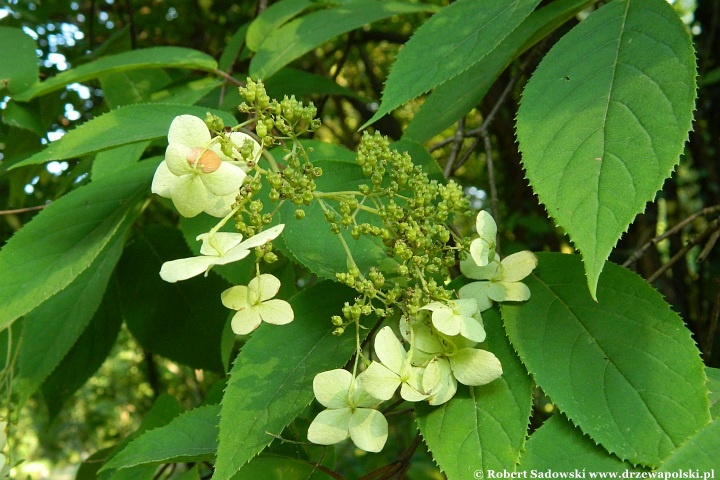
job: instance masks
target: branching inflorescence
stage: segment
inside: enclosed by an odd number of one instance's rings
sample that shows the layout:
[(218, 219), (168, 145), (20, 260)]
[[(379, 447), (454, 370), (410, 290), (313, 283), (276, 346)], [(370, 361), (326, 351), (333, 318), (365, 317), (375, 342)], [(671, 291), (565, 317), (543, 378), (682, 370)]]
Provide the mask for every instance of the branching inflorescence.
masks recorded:
[[(269, 98), (261, 82), (248, 81), (239, 91), (246, 101), (238, 108), (250, 118), (235, 127), (226, 127), (220, 119), (209, 114), (205, 121), (185, 114), (175, 119), (170, 128), (166, 156), (156, 172), (151, 191), (171, 199), (180, 214), (188, 218), (203, 212), (221, 219), (215, 227), (197, 237), (202, 243), (200, 256), (166, 262), (159, 273), (165, 281), (175, 282), (208, 272), (215, 266), (239, 261), (255, 251), (256, 275), (247, 285), (234, 286), (221, 294), (222, 304), (235, 311), (231, 326), (236, 334), (249, 334), (264, 321), (276, 325), (288, 324), (295, 316), (289, 302), (275, 298), (281, 282), (270, 273), (262, 273), (262, 264), (277, 261), (271, 242), (283, 232), (284, 224), (272, 224), (285, 201), (296, 205), (295, 222), (305, 218), (304, 208), (316, 201), (347, 256), (347, 271), (336, 273), (336, 280), (356, 290), (357, 296), (331, 319), (336, 336), (353, 330), (356, 338), (356, 352), (351, 370), (338, 369), (317, 374), (313, 383), (315, 397), (326, 408), (310, 424), (308, 440), (328, 446), (350, 437), (357, 447), (367, 451), (381, 451), (389, 433), (386, 419), (377, 407), (399, 392), (406, 402), (428, 401), (430, 405), (442, 405), (455, 395), (458, 382), (470, 386), (485, 385), (502, 375), (501, 363), (493, 353), (476, 347), (487, 338), (481, 314), (495, 302), (526, 301), (531, 293), (522, 281), (538, 263), (534, 254), (525, 250), (501, 259), (495, 250), (497, 229), (494, 219), (483, 210), (476, 216), (478, 239), (465, 239), (450, 227), (452, 219), (469, 211), (468, 200), (457, 183), (433, 180), (406, 154), (391, 149), (388, 139), (379, 134), (364, 134), (355, 159), (367, 181), (358, 185), (355, 191), (318, 191), (315, 181), (324, 172), (310, 161), (311, 152), (302, 146), (298, 137), (319, 128), (315, 107), (286, 97), (281, 102)], [(364, 236), (384, 247), (387, 259), (364, 270), (359, 267), (343, 231), (356, 241)], [(379, 328), (374, 337), (374, 359), (363, 349), (361, 319), (371, 316)], [(459, 260), (461, 273), (473, 281), (456, 290), (448, 284)], [(265, 148), (279, 143), (286, 146), (282, 162), (275, 159)], [(254, 122), (257, 138), (240, 130)], [(219, 231), (232, 218), (237, 232)], [(266, 202), (257, 199), (264, 187), (268, 189)]]

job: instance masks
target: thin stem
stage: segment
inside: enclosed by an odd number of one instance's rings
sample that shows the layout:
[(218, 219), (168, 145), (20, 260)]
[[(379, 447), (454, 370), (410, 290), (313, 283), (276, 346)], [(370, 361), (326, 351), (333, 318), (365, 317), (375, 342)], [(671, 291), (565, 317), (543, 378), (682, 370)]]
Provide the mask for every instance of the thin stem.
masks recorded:
[(45, 204), (47, 205), (42, 205), (38, 206), (22, 208), (20, 209), (8, 210), (0, 211), (0, 215), (8, 215), (28, 212), (33, 211), (41, 210), (45, 208), (51, 204)]

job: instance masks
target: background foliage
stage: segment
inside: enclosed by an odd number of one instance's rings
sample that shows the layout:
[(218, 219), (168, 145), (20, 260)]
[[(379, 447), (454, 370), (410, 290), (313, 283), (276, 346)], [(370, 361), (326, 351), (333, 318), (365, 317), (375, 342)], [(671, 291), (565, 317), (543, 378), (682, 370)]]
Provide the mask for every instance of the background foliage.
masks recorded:
[[(9, 418), (16, 421), (10, 443), (26, 474), (82, 464), (76, 478), (206, 477), (218, 452), (216, 478), (243, 478), (276, 471), (279, 478), (327, 477), (332, 470), (352, 479), (372, 471), (416, 478), (464, 478), (477, 468), (574, 469), (570, 457), (595, 470), (717, 468), (719, 367), (720, 267), (715, 243), (720, 235), (720, 172), (717, 165), (720, 69), (717, 1), (675, 2), (675, 12), (661, 0), (585, 1), (576, 0), (491, 2), (313, 1), (38, 0), (2, 2), (0, 27), (0, 65), (2, 122), (0, 139), (0, 329), (0, 352)], [(243, 267), (221, 269), (204, 279), (169, 285), (156, 276), (163, 261), (189, 256), (195, 235), (208, 229), (201, 218), (179, 220), (165, 201), (148, 195), (151, 176), (165, 150), (168, 125), (176, 115), (212, 112), (233, 124), (240, 98), (236, 87), (249, 75), (264, 78), (270, 96), (293, 95), (316, 102), (323, 124), (312, 140), (325, 189), (360, 182), (353, 160), (362, 125), (383, 132), (436, 179), (455, 178), (472, 198), (473, 209), (489, 209), (497, 219), (502, 254), (523, 250), (571, 253), (576, 246), (583, 258), (544, 252), (530, 284), (532, 301), (487, 315), (488, 348), (501, 358), (506, 375), (492, 385), (463, 389), (451, 403), (391, 416), (391, 442), (382, 454), (364, 456), (345, 443), (331, 449), (273, 441), (266, 431), (302, 442), (317, 407), (305, 386), (316, 372), (343, 366), (353, 352), (348, 338), (332, 338), (329, 319), (352, 294), (336, 284), (319, 282), (346, 268), (331, 237), (322, 233), (322, 214), (309, 209), (304, 223), (291, 224), (294, 208), (284, 208), (283, 258), (274, 271), (292, 298), (298, 319), (279, 334), (263, 329), (235, 343), (227, 328), (227, 312), (213, 295), (247, 278)], [(282, 358), (303, 358), (302, 372), (267, 365)], [(281, 409), (264, 424), (240, 423), (271, 408)], [(242, 436), (214, 421), (222, 408)], [(381, 248), (363, 245), (368, 264), (384, 256)], [(187, 430), (197, 434), (191, 443), (168, 442)], [(308, 359), (305, 354), (319, 344), (333, 352)], [(457, 220), (459, 230), (471, 236), (471, 217)], [(256, 398), (233, 392), (253, 391), (268, 387)]]

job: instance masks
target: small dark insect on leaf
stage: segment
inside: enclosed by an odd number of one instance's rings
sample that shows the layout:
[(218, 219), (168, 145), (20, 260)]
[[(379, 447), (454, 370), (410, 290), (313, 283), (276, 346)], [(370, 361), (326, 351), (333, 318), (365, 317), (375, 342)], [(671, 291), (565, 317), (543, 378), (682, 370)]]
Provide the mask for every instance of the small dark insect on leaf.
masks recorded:
[(566, 75), (564, 75), (563, 78), (563, 80), (568, 81), (570, 80), (570, 77)]

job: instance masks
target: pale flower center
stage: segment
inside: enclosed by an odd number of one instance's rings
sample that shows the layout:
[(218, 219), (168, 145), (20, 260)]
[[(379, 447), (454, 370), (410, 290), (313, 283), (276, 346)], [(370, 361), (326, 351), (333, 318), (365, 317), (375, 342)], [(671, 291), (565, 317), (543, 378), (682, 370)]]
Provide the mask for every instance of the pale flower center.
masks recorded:
[(186, 157), (188, 163), (193, 167), (197, 166), (205, 173), (212, 173), (218, 169), (222, 162), (218, 155), (213, 151), (205, 148), (197, 147), (193, 147)]

